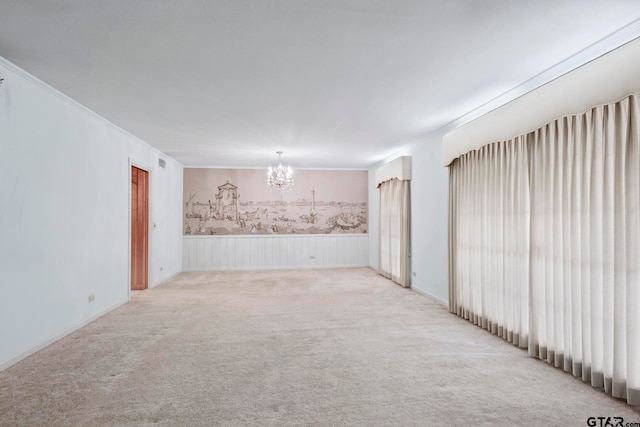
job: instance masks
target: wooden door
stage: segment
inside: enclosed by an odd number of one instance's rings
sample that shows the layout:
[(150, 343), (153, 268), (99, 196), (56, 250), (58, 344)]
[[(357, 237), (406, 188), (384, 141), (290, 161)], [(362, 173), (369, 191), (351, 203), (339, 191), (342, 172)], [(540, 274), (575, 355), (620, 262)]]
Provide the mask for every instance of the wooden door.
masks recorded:
[(142, 290), (147, 289), (148, 285), (148, 172), (132, 166), (131, 175), (132, 179), (131, 184), (131, 290)]

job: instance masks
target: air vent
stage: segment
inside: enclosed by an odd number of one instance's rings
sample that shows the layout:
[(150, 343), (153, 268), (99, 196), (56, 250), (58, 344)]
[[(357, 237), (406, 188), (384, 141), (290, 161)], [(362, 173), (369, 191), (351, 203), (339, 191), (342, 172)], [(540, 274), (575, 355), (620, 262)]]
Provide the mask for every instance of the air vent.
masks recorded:
[(160, 167), (165, 168), (166, 166), (166, 161), (163, 159), (159, 158), (158, 163)]

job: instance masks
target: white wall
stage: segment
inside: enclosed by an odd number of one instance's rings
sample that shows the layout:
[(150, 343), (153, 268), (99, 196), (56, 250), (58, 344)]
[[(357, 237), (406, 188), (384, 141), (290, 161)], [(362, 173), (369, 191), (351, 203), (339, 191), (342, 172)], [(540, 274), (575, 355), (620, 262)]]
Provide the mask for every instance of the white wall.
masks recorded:
[[(442, 146), (442, 135), (438, 135), (409, 147), (397, 155), (412, 156), (411, 205), (411, 265), (412, 269), (411, 286), (416, 291), (430, 296), (446, 304), (448, 300), (448, 225), (447, 221), (448, 209), (448, 169), (442, 166), (441, 158)], [(379, 191), (376, 187), (375, 178), (375, 169), (381, 165), (376, 165), (369, 170), (370, 239), (369, 248), (369, 265), (377, 270), (378, 258)]]
[[(129, 162), (150, 168), (150, 285), (155, 286), (181, 270), (182, 257), (181, 250), (182, 166), (6, 61), (0, 57), (0, 73), (6, 80), (0, 94), (0, 370), (128, 300), (129, 292)], [(158, 167), (158, 156), (166, 160), (166, 170)], [(88, 302), (89, 295), (95, 295), (94, 302)]]
[(436, 136), (410, 151), (412, 158), (411, 202), (412, 206), (412, 231), (411, 235), (412, 249), (412, 271), (415, 275), (412, 279), (412, 288), (435, 298), (446, 304), (448, 303), (448, 169), (441, 165), (442, 136)]
[(363, 267), (368, 265), (369, 239), (368, 234), (330, 234), (326, 235), (302, 235), (192, 236), (183, 236), (183, 270), (247, 270), (270, 269), (317, 268)]

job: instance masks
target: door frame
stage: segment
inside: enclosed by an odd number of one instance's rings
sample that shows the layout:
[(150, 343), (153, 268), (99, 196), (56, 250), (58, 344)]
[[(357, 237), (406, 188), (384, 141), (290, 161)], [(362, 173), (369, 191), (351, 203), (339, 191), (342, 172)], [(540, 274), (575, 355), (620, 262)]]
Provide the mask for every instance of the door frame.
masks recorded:
[(127, 278), (127, 300), (131, 301), (131, 272), (132, 268), (131, 263), (132, 247), (132, 182), (132, 167), (135, 167), (148, 173), (148, 213), (147, 248), (148, 250), (147, 261), (148, 290), (151, 286), (152, 258), (152, 234), (153, 224), (151, 220), (152, 204), (153, 200), (152, 193), (152, 180), (153, 168), (148, 164), (136, 161), (129, 157), (128, 162), (128, 169), (127, 173), (128, 179), (128, 203), (127, 201), (128, 210), (127, 214), (128, 220), (128, 246), (127, 250), (128, 258), (127, 265), (128, 263)]

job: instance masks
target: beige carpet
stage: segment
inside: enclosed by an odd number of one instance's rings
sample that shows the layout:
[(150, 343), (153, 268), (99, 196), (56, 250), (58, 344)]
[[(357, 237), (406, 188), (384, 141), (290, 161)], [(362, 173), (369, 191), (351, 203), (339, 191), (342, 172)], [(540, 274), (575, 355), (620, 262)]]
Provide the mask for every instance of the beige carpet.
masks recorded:
[(573, 377), (537, 360), (528, 358), (527, 353), (453, 315), (436, 302), (394, 284), (367, 269), (260, 272), (184, 273), (163, 285), (136, 295), (131, 302), (0, 373), (0, 426), (123, 426), (304, 425), (475, 426), (479, 425), (586, 426), (588, 416), (621, 416), (627, 422), (640, 422), (640, 410), (608, 396)]

